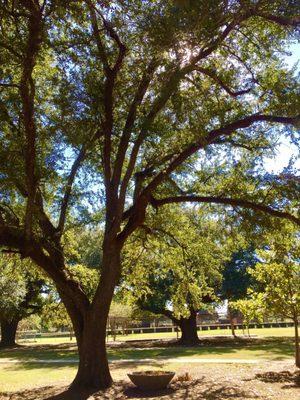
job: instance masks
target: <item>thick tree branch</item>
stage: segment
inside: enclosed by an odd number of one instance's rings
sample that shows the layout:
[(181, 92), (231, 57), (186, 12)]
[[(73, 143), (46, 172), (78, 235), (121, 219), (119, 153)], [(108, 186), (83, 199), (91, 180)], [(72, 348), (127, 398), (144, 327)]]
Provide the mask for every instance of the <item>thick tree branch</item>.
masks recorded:
[[(115, 166), (113, 178), (113, 184), (118, 185), (121, 177), (122, 169), (123, 165), (131, 134), (132, 129), (134, 125), (138, 108), (141, 104), (143, 100), (148, 88), (154, 73), (158, 65), (158, 61), (155, 57), (149, 64), (144, 74), (138, 87), (133, 100), (129, 109), (125, 125), (119, 145), (115, 163)], [(124, 199), (128, 182), (128, 178), (130, 178), (127, 173), (124, 179), (120, 191), (120, 198)]]
[[(105, 113), (104, 130), (104, 136), (103, 157), (105, 184), (107, 197), (107, 206), (113, 203), (116, 196), (116, 188), (111, 187), (112, 169), (111, 161), (112, 155), (112, 143), (111, 139), (112, 135), (114, 119), (114, 93), (116, 78), (121, 68), (127, 51), (126, 47), (121, 40), (118, 34), (110, 22), (106, 20), (106, 19), (99, 9), (94, 5), (92, 1), (88, 0), (86, 2), (88, 5), (90, 11), (92, 28), (98, 49), (99, 57), (104, 69), (106, 78), (104, 85), (104, 109)], [(107, 34), (116, 44), (118, 48), (118, 54), (113, 66), (111, 68), (109, 65), (108, 59), (104, 45), (102, 43), (98, 26), (96, 14), (100, 16), (105, 30)]]
[(257, 203), (244, 199), (229, 198), (225, 197), (211, 196), (175, 196), (159, 199), (151, 198), (151, 204), (155, 207), (159, 207), (167, 204), (176, 203), (183, 203), (187, 202), (194, 203), (205, 203), (216, 204), (229, 205), (235, 207), (239, 207), (251, 209), (255, 211), (259, 211), (264, 212), (274, 217), (287, 219), (300, 226), (300, 218), (293, 215), (288, 212), (278, 210), (271, 207), (267, 205), (261, 203)]
[(65, 270), (56, 264), (52, 258), (48, 256), (38, 242), (31, 238), (29, 243), (26, 239), (24, 232), (21, 228), (17, 228), (12, 226), (8, 226), (0, 225), (0, 246), (7, 247), (19, 250), (21, 254), (26, 257), (30, 257), (40, 268), (44, 270), (49, 277), (56, 283), (59, 293), (64, 298), (68, 297), (68, 301), (73, 302), (76, 307), (83, 313), (85, 312), (89, 304), (89, 300), (82, 290), (79, 284), (71, 279), (67, 274)]
[[(102, 20), (103, 24), (104, 27), (109, 37), (114, 40), (119, 50), (117, 58), (114, 65), (110, 70), (112, 72), (116, 74), (119, 70), (120, 69), (127, 50), (126, 47), (121, 40), (117, 32), (114, 28), (112, 24), (108, 21), (97, 7), (90, 0), (86, 0), (90, 10), (94, 10), (94, 13), (93, 22), (95, 22), (96, 14), (98, 14)], [(101, 51), (105, 49), (103, 47), (103, 49)]]
[[(131, 177), (133, 172), (139, 149), (147, 133), (147, 129), (157, 115), (171, 96), (176, 85), (189, 73), (195, 70), (197, 63), (207, 57), (216, 50), (221, 43), (229, 36), (231, 32), (243, 22), (254, 16), (262, 16), (270, 20), (271, 19), (280, 24), (287, 24), (287, 20), (280, 17), (269, 16), (264, 16), (257, 13), (257, 10), (247, 10), (245, 11), (241, 8), (227, 25), (221, 34), (211, 43), (207, 47), (202, 49), (198, 54), (191, 58), (190, 63), (179, 70), (174, 71), (164, 87), (162, 88), (161, 93), (154, 102), (151, 110), (146, 118), (140, 133), (134, 145), (130, 158), (128, 169), (126, 174)], [(247, 92), (234, 92), (230, 89), (223, 86), (226, 91), (230, 94), (239, 95)], [(295, 19), (290, 20), (291, 24), (298, 24), (298, 17), (293, 18)]]
[(32, 233), (32, 226), (33, 210), (38, 180), (36, 170), (36, 140), (37, 136), (36, 125), (34, 114), (34, 108), (35, 86), (32, 76), (42, 39), (42, 16), (38, 4), (24, 0), (20, 3), (29, 11), (28, 24), (28, 34), (24, 57), (22, 63), (22, 73), (20, 83), (20, 93), (22, 104), (22, 114), (26, 140), (25, 149), (25, 168), (26, 176), (27, 198), (27, 202), (25, 220), (25, 227), (26, 237), (29, 238)]
[(256, 15), (262, 18), (276, 23), (277, 24), (284, 26), (300, 27), (300, 16), (290, 17), (292, 18), (277, 15), (267, 14), (258, 12)]

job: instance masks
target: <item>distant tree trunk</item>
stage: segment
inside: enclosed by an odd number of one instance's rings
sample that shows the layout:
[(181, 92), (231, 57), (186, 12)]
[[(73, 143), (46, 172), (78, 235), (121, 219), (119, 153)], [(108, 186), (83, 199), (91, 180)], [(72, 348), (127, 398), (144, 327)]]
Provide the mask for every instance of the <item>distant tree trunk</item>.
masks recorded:
[(8, 320), (2, 317), (1, 322), (1, 338), (0, 347), (11, 347), (16, 346), (16, 334), (18, 325), (20, 320), (16, 319)]
[(191, 310), (189, 318), (182, 318), (178, 320), (178, 324), (181, 330), (181, 337), (178, 342), (179, 343), (183, 345), (188, 345), (193, 346), (199, 344), (200, 341), (198, 337), (197, 330), (197, 320), (196, 322), (197, 313), (195, 310)]
[(231, 329), (232, 335), (235, 339), (236, 337), (235, 327), (234, 320), (234, 316), (232, 311), (230, 307), (229, 306), (228, 310), (230, 322)]
[(298, 368), (300, 368), (300, 351), (299, 334), (298, 325), (299, 325), (297, 316), (296, 318), (295, 316), (294, 320), (295, 334), (295, 363)]

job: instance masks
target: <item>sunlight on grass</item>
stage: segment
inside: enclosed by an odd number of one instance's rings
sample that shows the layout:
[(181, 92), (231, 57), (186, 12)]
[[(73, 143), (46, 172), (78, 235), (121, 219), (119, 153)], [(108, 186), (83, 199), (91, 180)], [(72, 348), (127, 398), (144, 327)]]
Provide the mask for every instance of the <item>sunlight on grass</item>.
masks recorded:
[[(124, 335), (117, 335), (116, 340), (118, 341), (137, 340), (158, 339), (162, 339), (164, 338), (169, 339), (171, 338), (176, 339), (177, 335), (176, 332), (159, 332), (157, 333), (144, 333)], [(294, 327), (290, 327), (286, 328), (268, 328), (250, 329), (250, 335), (255, 335), (260, 337), (277, 336), (275, 337), (287, 336), (291, 337), (294, 336)], [(74, 337), (71, 342), (69, 337), (43, 337), (45, 338), (40, 338), (25, 340), (19, 340), (20, 345), (26, 344), (30, 345), (37, 344), (50, 344), (73, 343), (77, 343)], [(200, 338), (203, 336), (231, 336), (231, 329), (219, 329), (217, 330), (209, 330), (197, 331)], [(241, 335), (243, 334), (242, 330), (237, 329), (236, 332), (237, 335)], [(112, 341), (112, 339), (109, 335), (108, 341)]]

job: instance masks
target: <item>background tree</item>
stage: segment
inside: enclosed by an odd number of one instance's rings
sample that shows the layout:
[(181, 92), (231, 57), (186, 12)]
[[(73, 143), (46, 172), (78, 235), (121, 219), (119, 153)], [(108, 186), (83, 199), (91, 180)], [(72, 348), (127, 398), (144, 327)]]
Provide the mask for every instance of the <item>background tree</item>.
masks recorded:
[(225, 263), (222, 273), (222, 286), (219, 295), (224, 300), (228, 300), (228, 315), (230, 320), (232, 333), (234, 337), (236, 336), (235, 329), (234, 320), (238, 315), (237, 310), (232, 309), (231, 303), (236, 301), (241, 300), (247, 296), (248, 290), (254, 283), (254, 277), (250, 274), (249, 269), (254, 267), (258, 260), (255, 251), (252, 247), (247, 247), (249, 248), (239, 250), (233, 254), (231, 260)]
[[(190, 304), (183, 314), (175, 312), (172, 308), (172, 291), (176, 285), (176, 276), (170, 271), (169, 276), (165, 277), (166, 276), (161, 277), (158, 275), (150, 276), (148, 284), (151, 292), (141, 298), (137, 299), (135, 303), (137, 307), (144, 311), (148, 311), (157, 316), (163, 315), (171, 320), (181, 331), (181, 336), (178, 342), (179, 345), (184, 345), (193, 346), (199, 344), (199, 338), (197, 332), (197, 316), (198, 308)], [(203, 296), (201, 304), (201, 308), (205, 307), (204, 302), (213, 302), (212, 298), (208, 296)]]
[(182, 334), (179, 343), (186, 345), (196, 345), (199, 341), (197, 333), (197, 312), (208, 304), (217, 301), (217, 291), (221, 284), (223, 262), (227, 260), (230, 249), (238, 245), (238, 242), (234, 243), (237, 237), (232, 231), (230, 239), (226, 233), (226, 227), (217, 219), (217, 215), (207, 217), (207, 211), (200, 208), (188, 208), (176, 206), (169, 206), (146, 219), (143, 229), (139, 233), (127, 247), (125, 266), (124, 286), (128, 289), (131, 299), (142, 309), (167, 316), (180, 328)]
[[(187, 2), (161, 1), (101, 2), (90, 0), (71, 2), (22, 0), (1, 3), (0, 62), (1, 116), (0, 183), (1, 193), (0, 244), (32, 259), (53, 280), (71, 318), (79, 350), (79, 368), (72, 386), (75, 390), (105, 388), (111, 384), (105, 345), (106, 322), (112, 298), (122, 272), (121, 253), (126, 241), (144, 221), (148, 211), (175, 202), (198, 202), (222, 204), (227, 207), (244, 208), (300, 222), (295, 210), (297, 195), (292, 174), (266, 179), (260, 169), (254, 176), (257, 182), (234, 189), (234, 184), (228, 186), (206, 185), (207, 176), (201, 176), (201, 165), (208, 164), (213, 157), (232, 164), (254, 151), (259, 164), (263, 157), (262, 147), (271, 147), (281, 135), (292, 137), (293, 128), (299, 123), (299, 102), (297, 78), (281, 63), (284, 50), (296, 35), (299, 24), (299, 3), (294, 1), (195, 1)], [(101, 275), (93, 299), (89, 298), (78, 281), (71, 276), (65, 262), (63, 239), (70, 224), (91, 220), (91, 211), (103, 225)]]
[(262, 322), (265, 309), (265, 305), (261, 302), (256, 299), (252, 298), (245, 299), (237, 300), (235, 302), (231, 302), (229, 306), (234, 310), (238, 311), (242, 314), (243, 318), (243, 333), (244, 331), (244, 326), (246, 327), (249, 338), (250, 334), (249, 326), (252, 321)]
[(34, 314), (41, 312), (44, 304), (44, 300), (42, 296), (43, 289), (45, 289), (46, 282), (40, 272), (33, 268), (27, 260), (22, 260), (16, 255), (0, 255), (0, 314), (1, 336), (0, 346), (5, 347), (16, 346), (16, 334), (20, 321)]
[(300, 247), (299, 234), (290, 226), (286, 224), (281, 229), (274, 233), (267, 236), (268, 244), (263, 250), (259, 251), (260, 262), (256, 264), (255, 269), (251, 270), (251, 273), (257, 281), (262, 284), (263, 292), (252, 294), (253, 299), (266, 307), (267, 312), (271, 313), (276, 316), (280, 316), (292, 319), (295, 327), (295, 362), (297, 367), (300, 367), (300, 355), (299, 332), (298, 330), (300, 315)]

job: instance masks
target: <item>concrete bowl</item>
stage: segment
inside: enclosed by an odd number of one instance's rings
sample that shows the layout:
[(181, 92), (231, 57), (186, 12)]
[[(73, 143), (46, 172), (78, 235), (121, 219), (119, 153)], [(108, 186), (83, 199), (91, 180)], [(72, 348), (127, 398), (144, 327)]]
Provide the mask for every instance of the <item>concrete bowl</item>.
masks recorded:
[(166, 388), (175, 375), (175, 372), (167, 371), (140, 371), (138, 372), (134, 372), (127, 375), (133, 383), (139, 388), (143, 390), (157, 390)]

